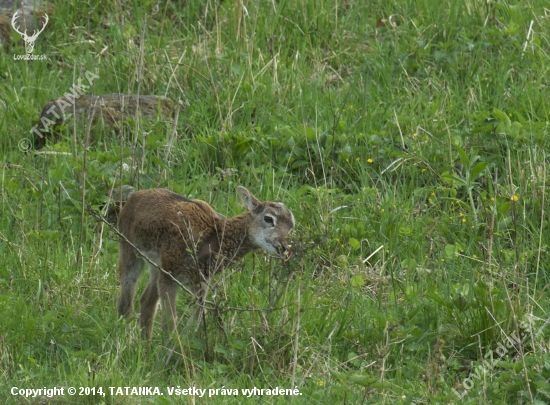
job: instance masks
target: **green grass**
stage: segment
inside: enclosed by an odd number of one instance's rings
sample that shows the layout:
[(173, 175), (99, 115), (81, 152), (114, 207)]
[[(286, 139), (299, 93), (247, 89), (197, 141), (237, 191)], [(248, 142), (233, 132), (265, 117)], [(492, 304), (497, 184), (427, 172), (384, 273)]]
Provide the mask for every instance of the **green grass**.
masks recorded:
[[(548, 197), (550, 22), (550, 2), (292, 0), (245, 2), (246, 11), (237, 0), (215, 1), (173, 2), (143, 2), (58, 2), (46, 30), (39, 36), (34, 54), (48, 54), (49, 61), (14, 61), (12, 54), (0, 53), (0, 152), (1, 166), (0, 267), (0, 396), (2, 403), (29, 404), (253, 403), (354, 404), (546, 404), (550, 399), (549, 310)], [(151, 350), (140, 340), (138, 322), (117, 320), (117, 240), (107, 228), (98, 227), (81, 202), (100, 208), (109, 189), (122, 181), (142, 188), (163, 187), (206, 201), (226, 216), (241, 213), (235, 187), (242, 183), (260, 198), (282, 200), (295, 214), (297, 225), (292, 242), (296, 255), (286, 264), (256, 252), (216, 279), (204, 330), (192, 335), (181, 333), (174, 355), (163, 342), (160, 325), (156, 325)], [(29, 134), (47, 100), (63, 95), (87, 69), (98, 74), (90, 94), (119, 92), (164, 95), (183, 102), (174, 137), (172, 123), (129, 123), (128, 128), (137, 129), (137, 144), (128, 132), (123, 139), (105, 132), (85, 152), (86, 132), (81, 130), (45, 147), (49, 154), (20, 151), (17, 144)], [(167, 395), (166, 387), (207, 389), (298, 388), (302, 395), (252, 397), (219, 395), (194, 399)], [(12, 388), (103, 387), (105, 396), (23, 398), (9, 394)], [(159, 387), (164, 396), (115, 396), (108, 387)], [(524, 330), (526, 320), (534, 330), (500, 357), (507, 337)], [(181, 292), (178, 307), (185, 324), (193, 301)], [(23, 42), (13, 41), (11, 53), (24, 54)], [(492, 350), (494, 363), (486, 365)]]

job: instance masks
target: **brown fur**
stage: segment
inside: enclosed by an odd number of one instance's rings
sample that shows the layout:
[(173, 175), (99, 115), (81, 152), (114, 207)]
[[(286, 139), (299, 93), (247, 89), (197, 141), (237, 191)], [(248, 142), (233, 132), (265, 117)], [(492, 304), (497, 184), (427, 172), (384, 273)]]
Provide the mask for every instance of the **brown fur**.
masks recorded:
[[(259, 247), (282, 256), (288, 249), (286, 238), (294, 226), (294, 216), (283, 204), (272, 202), (261, 202), (242, 186), (237, 189), (249, 212), (225, 220), (204, 201), (188, 199), (165, 189), (154, 189), (133, 192), (121, 210), (118, 225), (120, 232), (152, 261), (163, 268), (169, 275), (150, 265), (150, 281), (140, 300), (141, 310), (140, 321), (144, 337), (151, 339), (153, 323), (160, 297), (163, 309), (163, 326), (165, 330), (175, 328), (176, 316), (175, 300), (179, 286), (173, 277), (201, 298), (202, 288), (209, 278), (246, 254)], [(127, 241), (120, 241), (119, 270), (121, 289), (118, 311), (120, 316), (131, 317), (133, 312), (133, 303), (138, 279), (143, 269), (143, 262)]]
[[(174, 107), (172, 100), (162, 96), (119, 94), (105, 94), (103, 95), (82, 95), (74, 100), (74, 104), (69, 107), (59, 107), (69, 101), (65, 96), (51, 100), (45, 105), (36, 124), (41, 136), (33, 132), (35, 148), (42, 148), (46, 143), (46, 139), (50, 138), (54, 141), (61, 139), (55, 129), (62, 125), (68, 127), (70, 134), (76, 124), (78, 128), (84, 128), (87, 124), (94, 128), (103, 123), (103, 131), (108, 133), (112, 130), (119, 132), (121, 124), (129, 118), (134, 118), (137, 111), (143, 120), (167, 119), (171, 117)], [(46, 132), (42, 124), (43, 118), (53, 122)]]

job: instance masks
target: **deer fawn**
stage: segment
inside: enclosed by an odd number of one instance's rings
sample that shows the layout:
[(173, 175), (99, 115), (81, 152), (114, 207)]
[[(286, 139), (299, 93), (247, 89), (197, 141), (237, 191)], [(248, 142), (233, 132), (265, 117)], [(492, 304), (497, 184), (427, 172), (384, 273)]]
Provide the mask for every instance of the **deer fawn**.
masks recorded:
[(237, 190), (248, 212), (227, 219), (212, 209), (205, 201), (191, 200), (165, 189), (153, 189), (132, 192), (121, 210), (118, 222), (119, 230), (127, 240), (120, 240), (119, 263), (119, 273), (121, 292), (118, 308), (119, 316), (132, 317), (133, 303), (138, 280), (143, 270), (145, 262), (136, 251), (138, 250), (157, 266), (149, 265), (149, 282), (140, 300), (141, 309), (140, 322), (144, 339), (151, 339), (154, 319), (160, 297), (163, 315), (163, 330), (167, 332), (174, 331), (176, 324), (176, 296), (180, 283), (203, 300), (205, 287), (210, 277), (253, 250), (260, 248), (282, 257), (288, 254), (289, 248), (286, 238), (295, 226), (294, 215), (281, 203), (268, 201), (262, 202), (255, 198), (246, 188), (239, 186)]

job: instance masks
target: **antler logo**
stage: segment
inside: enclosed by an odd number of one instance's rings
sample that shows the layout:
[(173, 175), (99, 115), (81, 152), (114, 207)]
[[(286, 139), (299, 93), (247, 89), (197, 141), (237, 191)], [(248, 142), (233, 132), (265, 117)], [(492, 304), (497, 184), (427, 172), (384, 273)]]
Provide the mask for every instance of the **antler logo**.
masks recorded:
[(37, 33), (36, 29), (31, 37), (27, 35), (26, 30), (22, 33), (16, 26), (16, 20), (21, 10), (17, 10), (13, 16), (11, 21), (13, 29), (18, 33), (19, 33), (26, 44), (26, 52), (28, 56), (33, 52), (34, 48), (35, 42), (39, 34), (43, 31), (49, 20), (48, 14), (45, 14), (45, 20), (43, 23), (42, 27)]

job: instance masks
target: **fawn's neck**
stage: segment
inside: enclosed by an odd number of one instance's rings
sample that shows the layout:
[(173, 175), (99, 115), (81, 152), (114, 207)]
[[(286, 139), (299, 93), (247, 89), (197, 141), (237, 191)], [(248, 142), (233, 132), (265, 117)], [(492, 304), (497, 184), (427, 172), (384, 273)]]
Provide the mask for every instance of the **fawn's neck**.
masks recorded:
[(219, 253), (229, 259), (236, 260), (242, 257), (256, 248), (252, 243), (249, 236), (248, 229), (253, 217), (250, 211), (237, 216), (221, 221), (220, 225), (217, 230), (218, 234), (218, 240), (220, 244)]

